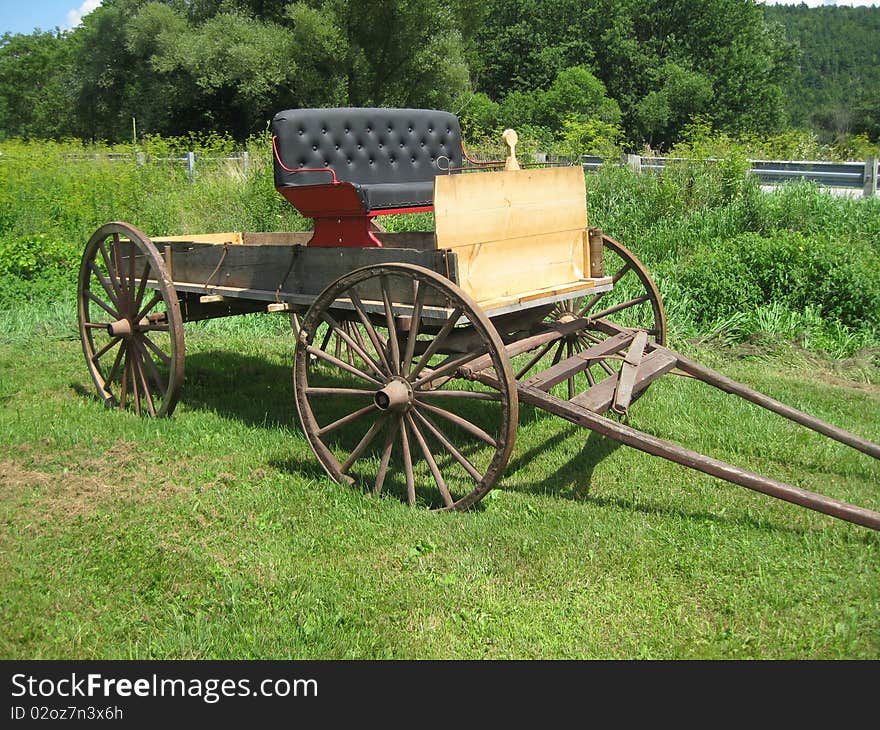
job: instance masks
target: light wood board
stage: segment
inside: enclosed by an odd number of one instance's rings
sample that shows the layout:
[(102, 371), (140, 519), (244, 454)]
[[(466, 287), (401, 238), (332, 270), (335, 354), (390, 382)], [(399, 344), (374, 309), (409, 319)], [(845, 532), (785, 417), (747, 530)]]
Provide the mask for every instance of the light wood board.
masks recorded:
[(590, 279), (584, 170), (577, 166), (441, 176), (435, 178), (435, 223), (438, 248), (454, 250), (459, 256), (459, 284), (479, 302), (493, 302), (526, 296), (531, 292), (563, 291)]

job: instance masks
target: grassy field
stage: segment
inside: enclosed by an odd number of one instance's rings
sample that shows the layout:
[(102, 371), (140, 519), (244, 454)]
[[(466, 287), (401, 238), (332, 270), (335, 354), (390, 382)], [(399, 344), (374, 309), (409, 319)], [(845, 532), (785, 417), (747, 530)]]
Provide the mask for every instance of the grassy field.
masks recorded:
[[(268, 165), (254, 164), (248, 176), (222, 167), (188, 181), (180, 168), (70, 159), (76, 145), (6, 143), (0, 171), (0, 513), (0, 658), (788, 658), (797, 659), (880, 658), (880, 534), (731, 485), (630, 449), (523, 406), (516, 450), (498, 486), (470, 513), (436, 514), (331, 483), (316, 461), (296, 421), (291, 378), (294, 345), (286, 317), (259, 315), (186, 326), (186, 384), (174, 418), (157, 420), (105, 409), (94, 393), (76, 334), (74, 273), (87, 236), (106, 220), (128, 220), (152, 235), (227, 230), (294, 230), (306, 224), (273, 190)], [(588, 179), (589, 218), (645, 260), (665, 296), (672, 346), (756, 389), (880, 443), (880, 200), (836, 200), (807, 185), (767, 195), (720, 167), (673, 170), (661, 178), (610, 168)], [(664, 378), (632, 407), (631, 425), (726, 461), (811, 490), (880, 511), (880, 462), (689, 379)], [(394, 227), (431, 227), (425, 216), (394, 219)]]
[[(0, 508), (1, 656), (9, 658), (872, 658), (880, 656), (880, 543), (877, 534), (707, 477), (621, 446), (525, 407), (517, 447), (502, 483), (473, 512), (437, 515), (333, 484), (323, 475), (295, 421), (291, 380), (292, 341), (285, 320), (262, 317), (188, 329), (187, 384), (174, 418), (157, 420), (106, 410), (94, 395), (75, 339), (36, 338), (0, 346)], [(633, 409), (632, 425), (754, 470), (878, 510), (880, 465), (865, 456), (692, 381), (658, 383)], [(863, 364), (829, 363), (818, 372), (723, 352), (699, 351), (701, 359), (785, 401), (880, 442), (880, 387), (863, 381)]]

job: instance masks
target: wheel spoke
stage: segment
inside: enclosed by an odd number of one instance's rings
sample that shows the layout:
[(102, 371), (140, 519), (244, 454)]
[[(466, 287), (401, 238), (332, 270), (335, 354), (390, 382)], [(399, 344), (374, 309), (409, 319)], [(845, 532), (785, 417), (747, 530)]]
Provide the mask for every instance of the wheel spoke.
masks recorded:
[(87, 298), (99, 305), (103, 309), (116, 320), (121, 319), (121, 316), (119, 312), (113, 309), (90, 290), (86, 290), (86, 294)]
[(415, 367), (406, 378), (412, 383), (426, 365), (437, 351), (452, 329), (464, 312), (464, 308), (458, 305), (444, 323), (440, 330), (423, 354)]
[[(354, 356), (354, 352), (350, 344), (346, 349), (346, 360), (350, 365), (354, 365), (355, 361)], [(342, 326), (343, 330), (345, 334), (350, 336), (351, 326), (349, 322), (344, 322)]]
[(107, 344), (92, 356), (92, 362), (97, 363), (100, 358), (106, 353), (115, 345), (120, 342), (121, 338), (120, 336), (114, 336)]
[(559, 342), (559, 346), (555, 353), (552, 361), (551, 366), (558, 364), (561, 359), (564, 347), (564, 340), (563, 342)]
[(501, 401), (500, 393), (494, 392), (456, 390), (441, 390), (420, 390), (415, 392), (416, 399), (440, 397), (441, 398), (457, 398), (492, 401)]
[(491, 446), (497, 447), (497, 443), (495, 439), (479, 427), (456, 414), (428, 403), (421, 402), (420, 407), (430, 412), (442, 417), (470, 433)]
[[(334, 355), (336, 358), (340, 358), (342, 346), (342, 341), (337, 334), (334, 340)], [(335, 334), (331, 328), (328, 334)]]
[(582, 317), (588, 313), (590, 309), (595, 306), (597, 302), (605, 296), (608, 292), (606, 291), (595, 294), (588, 300), (586, 304), (581, 307), (577, 312), (577, 317)]
[(164, 399), (166, 392), (166, 388), (160, 373), (155, 363), (144, 346), (143, 342), (136, 338), (134, 341), (141, 352), (142, 361), (147, 365), (158, 392)]
[(408, 435), (407, 423), (405, 419), (401, 419), (401, 426), (400, 430), (402, 453), (404, 468), (408, 505), (415, 506), (416, 500), (414, 473)]
[(137, 364), (140, 382), (142, 386), (149, 413), (152, 417), (156, 417), (156, 410), (151, 391), (149, 387), (143, 364), (144, 353), (139, 352), (138, 355)]
[(413, 388), (418, 388), (429, 382), (441, 377), (449, 373), (453, 373), (461, 367), (488, 352), (488, 347), (483, 347), (475, 351), (467, 353), (457, 358), (450, 357), (439, 366), (428, 374), (413, 383)]
[(590, 366), (584, 372), (589, 386), (591, 387), (595, 385), (596, 383), (595, 377), (593, 375)]
[(121, 293), (120, 300), (127, 298), (129, 291), (127, 283), (124, 276), (120, 270), (120, 249), (119, 251), (120, 238), (118, 233), (113, 233), (113, 243), (111, 249), (111, 256), (114, 266), (114, 270), (117, 278), (120, 284)]
[(128, 387), (128, 378), (130, 357), (129, 348), (127, 347), (125, 351), (125, 355), (123, 365), (122, 374), (121, 389), (120, 408), (125, 409)]
[(89, 266), (93, 273), (99, 281), (113, 304), (117, 310), (121, 309), (118, 297), (117, 297), (111, 281), (101, 273), (93, 258), (89, 263)]
[[(574, 376), (568, 378), (567, 384), (568, 386), (568, 399), (570, 400), (574, 397), (575, 393), (575, 381)], [(574, 348), (571, 342), (567, 340), (566, 344), (567, 354), (566, 352), (568, 358), (573, 357), (574, 352)]]
[(361, 333), (360, 327), (355, 323), (351, 323), (351, 330), (354, 334), (355, 339), (362, 350), (367, 351), (368, 349), (366, 344)]
[(332, 328), (328, 328), (322, 341), (319, 349), (326, 351), (331, 338), (333, 334)]
[(445, 505), (450, 508), (453, 504), (453, 500), (436, 462), (423, 436), (411, 416), (408, 412), (405, 417), (422, 452), (444, 501)]
[(401, 422), (401, 418), (395, 418), (389, 428), (384, 446), (379, 468), (373, 490), (374, 494), (380, 494), (383, 487), (398, 430)]
[(425, 287), (422, 286), (420, 282), (416, 281), (415, 284), (416, 289), (410, 327), (402, 364), (407, 374), (411, 367), (420, 326), (423, 298)]
[(615, 313), (649, 301), (650, 297), (647, 295), (642, 295), (642, 296), (634, 298), (607, 308), (591, 315), (591, 319), (599, 319)]
[(307, 395), (334, 396), (363, 396), (374, 397), (376, 390), (330, 387), (308, 387), (304, 390)]
[(107, 254), (103, 241), (97, 246), (108, 272), (108, 278), (116, 294), (117, 301), (121, 300), (122, 296), (122, 292), (121, 283), (111, 264), (111, 257)]
[(349, 291), (349, 297), (352, 302), (359, 318), (363, 324), (368, 336), (376, 350), (382, 364), (386, 369), (389, 376), (392, 372), (386, 356), (386, 344), (378, 334), (370, 321), (362, 301), (353, 286)]
[(617, 284), (622, 277), (632, 270), (632, 262), (627, 261), (612, 277), (612, 284)]
[(137, 366), (137, 361), (139, 357), (139, 354), (135, 348), (130, 348), (130, 376), (135, 407), (135, 412), (139, 417), (141, 410), (141, 399)]
[(395, 324), (392, 304), (388, 288), (387, 277), (382, 276), (380, 280), (383, 303), (385, 311), (386, 322), (388, 330), (388, 337), (387, 341), (390, 347), (389, 356), (391, 360), (392, 374), (396, 375), (400, 375), (400, 347)]
[(118, 351), (105, 382), (108, 386), (114, 379), (121, 360), (127, 348), (127, 343), (123, 341)]
[(160, 292), (157, 291), (152, 298), (138, 313), (134, 319), (135, 324), (143, 319), (152, 309), (157, 303), (161, 302), (163, 298)]
[(608, 375), (612, 376), (616, 375), (614, 369), (603, 359), (598, 359), (597, 361), (599, 365), (603, 368)]
[(333, 365), (362, 379), (382, 387), (382, 383), (375, 379), (365, 372), (315, 347), (309, 345), (305, 347), (309, 353)]
[[(129, 293), (134, 296), (135, 280), (135, 246), (133, 242), (129, 242), (129, 253), (128, 257), (129, 267), (128, 273), (129, 279), (128, 278)], [(132, 311), (137, 311), (137, 306), (135, 303), (136, 297), (132, 296), (131, 300), (132, 306)]]
[(150, 266), (149, 260), (146, 260), (143, 271), (141, 275), (137, 293), (136, 293), (132, 310), (137, 311), (142, 306), (144, 294), (145, 294)]
[(319, 428), (318, 435), (324, 435), (333, 431), (347, 424), (352, 422), (377, 409), (374, 403), (369, 404), (323, 427)]
[[(331, 332), (335, 332), (337, 339), (341, 339), (347, 343), (350, 349), (349, 352), (354, 351), (379, 377), (384, 379), (385, 375), (382, 371), (380, 365), (363, 349), (351, 338), (350, 334), (344, 331), (343, 329), (329, 313), (324, 313), (322, 318), (327, 325), (331, 328)], [(354, 365), (349, 359), (348, 364)], [(320, 348), (325, 350), (325, 347)], [(338, 359), (338, 352), (336, 356)]]
[(140, 339), (141, 339), (145, 345), (151, 349), (163, 363), (166, 367), (170, 367), (172, 358), (162, 350), (148, 337), (142, 333)]
[(428, 429), (437, 440), (459, 463), (470, 475), (477, 484), (483, 479), (482, 475), (470, 461), (461, 453), (444, 433), (432, 422), (417, 409), (413, 409), (413, 413)]
[(382, 427), (387, 419), (388, 413), (384, 413), (378, 418), (377, 418), (354, 449), (340, 469), (341, 474), (346, 474), (367, 448), (373, 440), (378, 432)]
[(541, 347), (536, 355), (533, 356), (524, 367), (520, 369), (520, 371), (516, 373), (515, 377), (518, 381), (541, 360), (553, 345), (555, 341), (550, 341)]

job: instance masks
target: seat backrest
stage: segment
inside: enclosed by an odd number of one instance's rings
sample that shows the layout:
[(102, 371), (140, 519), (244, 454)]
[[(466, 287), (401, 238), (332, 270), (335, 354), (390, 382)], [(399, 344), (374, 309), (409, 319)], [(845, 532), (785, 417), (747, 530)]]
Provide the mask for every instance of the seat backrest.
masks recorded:
[[(293, 109), (280, 112), (272, 119), (272, 131), (277, 147), (274, 169), (276, 187), (328, 183), (332, 179), (326, 174), (289, 172), (301, 168), (332, 168), (339, 180), (359, 184), (405, 183), (430, 181), (446, 167), (460, 168), (462, 164), (461, 132), (457, 117), (449, 112), (420, 109), (373, 108), (321, 108), (317, 109)], [(441, 161), (441, 168), (436, 161), (441, 157), (449, 159)]]

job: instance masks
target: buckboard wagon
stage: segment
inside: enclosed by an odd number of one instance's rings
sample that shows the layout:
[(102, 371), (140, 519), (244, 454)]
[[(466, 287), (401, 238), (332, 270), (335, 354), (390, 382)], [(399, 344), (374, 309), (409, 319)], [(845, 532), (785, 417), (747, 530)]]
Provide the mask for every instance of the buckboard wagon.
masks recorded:
[[(332, 479), (439, 509), (464, 509), (477, 503), (501, 477), (514, 445), (521, 402), (633, 447), (723, 479), (879, 531), (879, 513), (749, 472), (628, 426), (627, 413), (652, 382), (669, 373), (690, 376), (745, 399), (879, 459), (879, 446), (765, 396), (665, 347), (666, 325), (661, 295), (646, 269), (626, 247), (587, 224), (584, 172), (580, 166), (521, 168), (515, 157), (515, 132), (504, 133), (510, 151), (505, 161), (479, 163), (466, 158), (456, 117), (442, 111), (401, 109), (318, 109), (281, 111), (273, 121), (274, 182), (279, 192), (315, 223), (306, 233), (215, 233), (150, 239), (130, 224), (115, 222), (100, 227), (85, 247), (78, 284), (79, 327), (86, 361), (100, 397), (109, 405), (149, 416), (170, 416), (179, 398), (184, 376), (184, 322), (258, 312), (287, 312), (296, 336), (294, 364), (295, 403), (302, 429), (322, 467)], [(434, 211), (434, 231), (386, 233), (373, 219), (378, 216), (421, 211)]]

